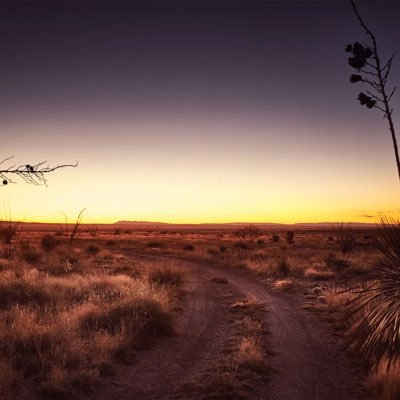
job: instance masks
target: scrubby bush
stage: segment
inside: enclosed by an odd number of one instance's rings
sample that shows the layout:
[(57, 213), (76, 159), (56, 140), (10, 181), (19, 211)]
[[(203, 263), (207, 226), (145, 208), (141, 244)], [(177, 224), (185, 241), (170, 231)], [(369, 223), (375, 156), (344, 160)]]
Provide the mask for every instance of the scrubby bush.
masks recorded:
[(257, 227), (257, 226), (253, 225), (249, 225), (239, 229), (234, 232), (233, 231), (234, 236), (244, 240), (248, 240), (252, 242), (258, 237), (262, 235), (262, 230)]
[(149, 272), (148, 277), (149, 282), (158, 284), (163, 285), (171, 285), (176, 287), (180, 287), (183, 282), (183, 273), (179, 270), (175, 268), (158, 267), (153, 269)]
[(337, 224), (336, 229), (337, 242), (338, 242), (341, 252), (345, 253), (350, 252), (354, 249), (356, 244), (355, 235), (353, 229), (350, 224), (351, 223), (345, 224), (343, 222)]
[(54, 249), (60, 244), (60, 240), (55, 237), (55, 236), (48, 234), (47, 234), (43, 236), (41, 240), (41, 245), (44, 250), (48, 252)]
[(350, 263), (347, 260), (339, 258), (333, 253), (330, 253), (325, 259), (325, 263), (329, 268), (333, 268), (339, 271), (340, 271), (349, 267), (350, 267)]
[(290, 272), (290, 266), (285, 258), (282, 258), (279, 262), (277, 268), (278, 266), (278, 273), (282, 276), (288, 276)]
[(235, 242), (233, 245), (236, 249), (243, 250), (248, 250), (250, 248), (248, 244), (246, 242), (240, 241), (239, 242)]
[(222, 253), (226, 252), (228, 248), (226, 246), (222, 245), (219, 246), (219, 251)]
[(292, 231), (288, 231), (286, 234), (286, 239), (287, 243), (293, 243), (294, 241), (294, 232)]
[(41, 254), (35, 250), (33, 249), (28, 249), (22, 253), (22, 257), (26, 262), (30, 264), (34, 264), (38, 262), (40, 260), (41, 256)]
[(183, 250), (188, 251), (194, 251), (195, 249), (194, 245), (190, 244), (186, 244), (183, 246)]
[(273, 234), (271, 237), (271, 241), (275, 243), (279, 242), (280, 238), (280, 235), (278, 234)]
[(100, 252), (100, 248), (97, 246), (93, 245), (89, 245), (86, 249), (86, 251), (88, 254), (95, 255), (99, 253)]

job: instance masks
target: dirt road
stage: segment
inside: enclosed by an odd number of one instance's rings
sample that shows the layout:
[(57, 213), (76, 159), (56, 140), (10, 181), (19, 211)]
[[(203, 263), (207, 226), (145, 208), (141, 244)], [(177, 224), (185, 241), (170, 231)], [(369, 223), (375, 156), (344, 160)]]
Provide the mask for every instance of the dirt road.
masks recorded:
[[(183, 311), (178, 322), (178, 335), (174, 337), (164, 338), (151, 350), (140, 352), (137, 364), (119, 367), (117, 376), (107, 379), (95, 394), (95, 398), (100, 400), (151, 399), (174, 399), (179, 397), (179, 385), (197, 375), (214, 361), (216, 356), (221, 352), (228, 325), (228, 317), (226, 311), (226, 299), (227, 291), (232, 291), (266, 304), (265, 320), (271, 334), (269, 340), (275, 353), (268, 361), (277, 373), (272, 375), (270, 383), (254, 390), (253, 399), (286, 400), (348, 400), (365, 399), (356, 388), (358, 384), (355, 370), (337, 343), (338, 339), (333, 337), (314, 317), (302, 309), (290, 295), (270, 293), (262, 282), (233, 270), (196, 262), (176, 261), (176, 266), (185, 271), (187, 292)], [(223, 285), (215, 283), (210, 280), (211, 275), (226, 278), (229, 284)], [(141, 255), (146, 260), (157, 260), (157, 257)], [(129, 255), (137, 260), (138, 255)]]

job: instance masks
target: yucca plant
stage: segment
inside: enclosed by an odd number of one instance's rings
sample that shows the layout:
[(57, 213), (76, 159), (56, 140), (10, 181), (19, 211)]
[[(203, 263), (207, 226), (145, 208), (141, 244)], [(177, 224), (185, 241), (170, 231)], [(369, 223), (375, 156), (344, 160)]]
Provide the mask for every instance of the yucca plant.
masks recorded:
[(358, 291), (355, 299), (348, 305), (348, 309), (351, 322), (349, 332), (356, 349), (365, 357), (372, 371), (376, 369), (382, 361), (387, 362), (387, 369), (392, 368), (400, 358), (400, 222), (389, 218), (382, 218), (379, 227), (378, 246), (383, 256), (382, 262), (375, 266), (371, 274), (372, 283), (365, 288)]

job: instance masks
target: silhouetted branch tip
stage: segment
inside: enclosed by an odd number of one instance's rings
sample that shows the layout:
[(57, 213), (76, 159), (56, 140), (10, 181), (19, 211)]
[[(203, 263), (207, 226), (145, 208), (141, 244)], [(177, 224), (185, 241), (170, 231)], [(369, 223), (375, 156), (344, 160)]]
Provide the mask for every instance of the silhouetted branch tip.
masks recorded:
[[(64, 164), (53, 166), (48, 166), (47, 161), (43, 161), (36, 164), (30, 164), (12, 165), (0, 169), (0, 179), (3, 185), (7, 185), (10, 183), (16, 183), (13, 179), (13, 177), (18, 177), (26, 183), (37, 185), (47, 185), (46, 175), (55, 171), (59, 169), (70, 167), (74, 168), (78, 166), (77, 160), (74, 164)], [(0, 166), (3, 166), (13, 158), (13, 155), (4, 159), (0, 162)]]
[(395, 156), (398, 174), (400, 181), (400, 160), (395, 132), (394, 125), (391, 115), (393, 110), (390, 106), (390, 102), (396, 89), (391, 90), (390, 95), (387, 95), (387, 82), (391, 68), (394, 54), (385, 62), (383, 68), (381, 65), (381, 60), (379, 56), (377, 42), (375, 36), (366, 25), (359, 12), (354, 0), (350, 0), (353, 10), (358, 21), (372, 42), (370, 45), (364, 45), (357, 41), (352, 44), (347, 44), (345, 48), (345, 52), (352, 53), (352, 57), (348, 58), (348, 64), (359, 72), (356, 74), (350, 75), (350, 83), (362, 82), (367, 84), (375, 90), (376, 94), (367, 91), (367, 94), (361, 92), (357, 98), (361, 105), (365, 106), (369, 109), (376, 108), (383, 112), (383, 118), (388, 120)]

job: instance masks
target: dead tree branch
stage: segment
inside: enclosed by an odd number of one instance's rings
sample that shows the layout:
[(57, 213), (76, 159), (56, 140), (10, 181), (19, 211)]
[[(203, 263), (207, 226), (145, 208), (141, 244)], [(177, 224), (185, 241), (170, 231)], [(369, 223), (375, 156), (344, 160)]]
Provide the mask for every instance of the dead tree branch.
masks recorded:
[(53, 166), (46, 165), (47, 161), (43, 161), (36, 164), (12, 165), (5, 167), (6, 164), (10, 162), (13, 158), (13, 156), (1, 160), (0, 165), (0, 178), (2, 185), (6, 185), (10, 183), (16, 183), (13, 178), (17, 177), (26, 183), (36, 185), (43, 185), (47, 186), (46, 175), (55, 171), (59, 169), (70, 167), (74, 167), (74, 168), (78, 166), (78, 162), (75, 162), (75, 164), (65, 164)]

